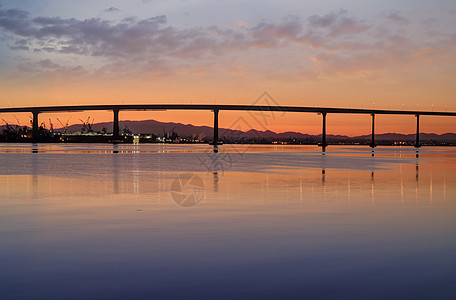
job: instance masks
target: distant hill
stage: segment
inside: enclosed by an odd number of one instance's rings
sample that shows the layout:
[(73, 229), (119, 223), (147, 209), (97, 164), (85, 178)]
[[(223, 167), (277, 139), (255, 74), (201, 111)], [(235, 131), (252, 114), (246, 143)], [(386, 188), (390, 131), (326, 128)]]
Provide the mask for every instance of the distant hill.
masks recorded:
[[(170, 122), (161, 122), (154, 120), (133, 121), (127, 120), (119, 122), (121, 130), (127, 127), (132, 133), (139, 134), (154, 134), (157, 136), (163, 136), (174, 131), (181, 137), (198, 137), (201, 139), (212, 140), (213, 128), (208, 126), (197, 126), (190, 124), (186, 124)], [(246, 132), (233, 129), (219, 128), (219, 136), (221, 140), (230, 141), (249, 141), (253, 140), (258, 141), (294, 141), (319, 142), (321, 139), (321, 135), (311, 135), (303, 133), (290, 131), (286, 132), (278, 133), (269, 130), (263, 131), (252, 129)], [(420, 141), (427, 142), (456, 144), (456, 133), (437, 134), (431, 133), (420, 133)], [(415, 139), (415, 134), (383, 133), (385, 134), (376, 134), (375, 139), (377, 143), (386, 142), (413, 142)], [(331, 143), (342, 142), (357, 142), (362, 143), (370, 141), (370, 135), (364, 135), (351, 137), (344, 135), (335, 135), (327, 134), (327, 141)], [(112, 132), (112, 122), (105, 122), (93, 124), (92, 129), (95, 131), (101, 131), (104, 127), (108, 132)], [(80, 124), (69, 125), (67, 132), (70, 133), (80, 131), (83, 126)], [(54, 131), (63, 132), (63, 128), (56, 128)], [(0, 130), (7, 127), (3, 125)], [(16, 125), (10, 125), (12, 128)]]
[[(213, 128), (209, 126), (197, 126), (190, 124), (186, 124), (170, 122), (161, 122), (154, 120), (130, 121), (119, 121), (121, 130), (126, 126), (132, 133), (139, 134), (153, 134), (161, 136), (174, 130), (180, 137), (189, 137), (196, 136), (212, 138), (213, 132)], [(259, 139), (276, 140), (290, 140), (294, 139), (312, 141), (310, 140), (320, 141), (322, 135), (311, 135), (299, 132), (288, 131), (288, 132), (277, 133), (269, 130), (263, 131), (252, 129), (246, 132), (223, 128), (219, 128), (219, 134), (220, 138), (235, 139), (251, 139), (255, 138)], [(431, 133), (420, 133), (420, 140), (424, 142), (434, 141), (440, 143), (449, 143), (456, 144), (456, 133), (437, 134)], [(415, 134), (383, 133), (385, 134), (376, 134), (375, 138), (377, 142), (386, 141), (398, 141), (411, 142), (415, 140)], [(358, 141), (360, 142), (370, 140), (370, 135), (364, 135), (351, 137), (344, 135), (334, 135), (328, 134), (327, 137), (328, 142)], [(112, 131), (112, 122), (105, 122), (103, 123), (97, 123), (93, 125), (93, 130), (100, 131), (105, 127), (109, 133)], [(72, 132), (79, 131), (82, 126), (78, 124), (69, 126), (68, 132)]]

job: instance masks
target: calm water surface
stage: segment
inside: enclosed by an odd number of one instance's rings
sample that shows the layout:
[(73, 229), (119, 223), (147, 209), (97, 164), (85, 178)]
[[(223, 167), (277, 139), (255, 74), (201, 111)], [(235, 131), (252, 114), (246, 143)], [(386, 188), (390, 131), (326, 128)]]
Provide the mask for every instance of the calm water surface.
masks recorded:
[(208, 145), (52, 145), (0, 144), (0, 299), (456, 299), (456, 148), (421, 148), (418, 154), (413, 148), (378, 147), (373, 154), (367, 147), (329, 147), (324, 155), (314, 146), (220, 146), (217, 154)]

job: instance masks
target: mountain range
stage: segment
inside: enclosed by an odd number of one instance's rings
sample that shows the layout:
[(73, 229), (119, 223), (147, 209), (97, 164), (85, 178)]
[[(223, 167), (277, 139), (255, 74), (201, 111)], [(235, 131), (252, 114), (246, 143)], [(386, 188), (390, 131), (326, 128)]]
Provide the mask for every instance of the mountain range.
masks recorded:
[[(127, 128), (131, 132), (135, 134), (153, 134), (157, 136), (163, 136), (170, 135), (174, 132), (180, 137), (197, 139), (203, 141), (211, 141), (213, 134), (213, 128), (209, 126), (197, 126), (190, 124), (186, 124), (170, 122), (162, 122), (154, 120), (150, 120), (134, 121), (127, 120), (118, 122), (121, 130)], [(321, 141), (321, 134), (313, 135), (292, 131), (277, 133), (269, 130), (261, 131), (253, 129), (246, 131), (224, 128), (219, 128), (219, 139), (226, 142), (247, 141), (262, 141), (266, 142), (281, 141), (288, 142), (293, 141), (313, 143)], [(456, 145), (456, 133), (437, 134), (433, 133), (420, 133), (420, 141), (427, 142), (451, 144)], [(376, 142), (381, 143), (382, 141), (391, 142), (413, 142), (415, 139), (415, 134), (384, 133), (375, 135)], [(369, 142), (371, 137), (370, 135), (351, 136), (327, 134), (327, 141), (332, 143), (337, 142), (357, 142), (362, 143)], [(112, 132), (112, 122), (97, 123), (92, 125), (92, 130), (100, 132), (104, 129), (108, 132)], [(82, 124), (74, 124), (67, 127), (67, 133), (73, 133), (81, 130)], [(63, 128), (56, 128), (55, 132), (64, 132)], [(6, 125), (2, 125), (0, 130), (6, 129)], [(15, 124), (10, 126), (15, 128)]]
[[(197, 126), (190, 124), (186, 124), (170, 122), (162, 122), (154, 120), (133, 121), (127, 120), (119, 122), (121, 130), (127, 127), (132, 133), (139, 134), (154, 134), (158, 136), (163, 136), (174, 131), (181, 137), (198, 137), (202, 139), (212, 140), (213, 128), (209, 126)], [(314, 135), (291, 131), (278, 133), (269, 130), (261, 131), (253, 129), (246, 131), (224, 128), (219, 128), (219, 135), (220, 139), (230, 140), (249, 139), (261, 139), (271, 141), (303, 140), (312, 141), (320, 141), (322, 134)], [(440, 143), (447, 143), (456, 144), (456, 133), (437, 134), (433, 133), (420, 133), (420, 140), (424, 142), (429, 141)], [(396, 141), (411, 142), (415, 140), (415, 134), (384, 133), (375, 135), (376, 141)], [(358, 141), (369, 141), (371, 137), (370, 134), (366, 135), (355, 136), (337, 135), (327, 134), (327, 142)], [(103, 127), (110, 133), (112, 130), (112, 122), (97, 123), (92, 125), (92, 129), (96, 131), (102, 131)], [(75, 132), (81, 130), (81, 124), (76, 124), (68, 127), (68, 132)], [(56, 129), (60, 131), (63, 129)]]

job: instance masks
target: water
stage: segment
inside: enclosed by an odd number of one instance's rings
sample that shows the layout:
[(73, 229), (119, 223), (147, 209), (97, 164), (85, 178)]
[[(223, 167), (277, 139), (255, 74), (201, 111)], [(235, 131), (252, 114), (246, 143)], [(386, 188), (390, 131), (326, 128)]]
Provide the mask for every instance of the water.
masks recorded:
[(208, 145), (46, 145), (0, 144), (0, 299), (354, 299), (456, 299), (456, 148), (421, 148), (418, 153), (412, 148), (377, 148), (373, 157), (370, 147), (329, 147), (325, 155), (315, 146), (240, 146), (222, 145), (216, 154)]

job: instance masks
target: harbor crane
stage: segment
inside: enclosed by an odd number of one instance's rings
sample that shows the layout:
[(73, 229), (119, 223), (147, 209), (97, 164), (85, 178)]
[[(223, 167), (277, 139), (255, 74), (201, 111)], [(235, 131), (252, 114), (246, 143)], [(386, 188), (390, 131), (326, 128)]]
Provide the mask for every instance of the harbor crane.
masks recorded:
[(59, 118), (57, 118), (57, 120), (60, 124), (64, 130), (64, 134), (68, 133), (67, 132), (69, 122), (71, 118), (71, 115), (66, 122), (65, 125), (63, 124)]
[(81, 131), (83, 132), (87, 131), (88, 132), (92, 132), (93, 130), (92, 131), (92, 127), (94, 120), (95, 119), (92, 119), (92, 123), (90, 123), (90, 116), (89, 116), (86, 121), (85, 121), (81, 119), (79, 120), (81, 121), (83, 125)]
[(20, 121), (19, 120), (16, 115), (13, 116), (16, 118), (17, 122), (17, 127), (21, 127)]
[(54, 131), (53, 124), (51, 120), (51, 118), (49, 118), (50, 130), (51, 133), (55, 132)]

